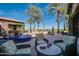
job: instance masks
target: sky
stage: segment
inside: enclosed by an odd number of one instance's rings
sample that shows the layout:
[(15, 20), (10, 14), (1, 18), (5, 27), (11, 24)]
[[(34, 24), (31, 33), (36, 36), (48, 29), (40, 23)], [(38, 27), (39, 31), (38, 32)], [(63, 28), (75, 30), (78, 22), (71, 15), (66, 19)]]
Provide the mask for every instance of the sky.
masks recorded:
[[(6, 4), (2, 3), (2, 5), (0, 2), (0, 16), (9, 18), (14, 19), (20, 20), (21, 21), (25, 23), (25, 28), (28, 29), (29, 29), (29, 25), (26, 21), (28, 20), (27, 12), (26, 12), (28, 9), (30, 4), (28, 3), (4, 3)], [(47, 8), (48, 4), (46, 3), (39, 3), (38, 6), (39, 7), (42, 9), (43, 13), (43, 17), (45, 29), (52, 29), (52, 27), (57, 28), (57, 27), (56, 18), (57, 20), (56, 14), (52, 16), (53, 15), (48, 15), (47, 12)], [(40, 29), (44, 28), (43, 27), (43, 23), (41, 21), (40, 23)], [(63, 28), (63, 22), (59, 25), (61, 25), (60, 28)], [(36, 27), (37, 29), (37, 25), (36, 23)], [(35, 3), (35, 5), (36, 5), (36, 4)]]

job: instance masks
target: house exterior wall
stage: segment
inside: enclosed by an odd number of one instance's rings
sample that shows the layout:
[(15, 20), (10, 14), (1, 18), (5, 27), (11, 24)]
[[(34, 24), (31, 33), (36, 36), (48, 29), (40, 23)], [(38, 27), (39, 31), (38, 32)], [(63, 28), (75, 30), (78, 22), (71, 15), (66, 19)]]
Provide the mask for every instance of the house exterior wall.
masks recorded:
[(75, 2), (72, 6), (72, 15), (74, 13), (76, 8), (78, 4), (76, 3)]
[(78, 27), (79, 19), (78, 21), (79, 17), (79, 4), (77, 3), (73, 3), (71, 7), (72, 8), (68, 8), (70, 9), (69, 14), (69, 33), (72, 35), (78, 36), (79, 32)]
[(21, 27), (20, 26), (20, 31), (23, 31), (24, 30), (23, 25), (24, 27), (24, 23), (15, 22), (9, 21), (0, 20), (0, 24), (1, 26), (7, 33), (11, 30), (13, 29), (11, 28), (9, 28), (9, 24), (14, 25), (20, 25)]

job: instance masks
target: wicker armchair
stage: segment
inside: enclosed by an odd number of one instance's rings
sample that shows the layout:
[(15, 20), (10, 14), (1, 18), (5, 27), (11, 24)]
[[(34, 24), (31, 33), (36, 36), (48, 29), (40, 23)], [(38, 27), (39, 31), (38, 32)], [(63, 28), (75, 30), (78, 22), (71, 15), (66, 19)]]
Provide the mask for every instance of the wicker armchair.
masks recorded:
[(63, 53), (61, 54), (66, 55), (74, 55), (75, 53), (75, 48), (76, 50), (75, 45), (75, 41), (76, 37), (72, 36), (64, 36), (63, 40), (60, 41), (60, 40), (53, 43), (57, 45), (62, 49)]
[[(5, 43), (1, 45), (1, 46), (5, 47), (4, 51), (5, 49), (5, 52), (0, 52), (0, 55), (5, 55), (6, 57), (6, 55), (10, 56), (14, 55), (12, 56), (25, 56), (23, 55), (28, 56), (32, 55), (31, 54), (31, 45), (27, 46), (24, 47), (24, 48), (21, 46), (16, 46), (14, 42), (12, 41), (14, 40), (10, 40)], [(19, 47), (19, 48), (18, 49), (18, 47)]]

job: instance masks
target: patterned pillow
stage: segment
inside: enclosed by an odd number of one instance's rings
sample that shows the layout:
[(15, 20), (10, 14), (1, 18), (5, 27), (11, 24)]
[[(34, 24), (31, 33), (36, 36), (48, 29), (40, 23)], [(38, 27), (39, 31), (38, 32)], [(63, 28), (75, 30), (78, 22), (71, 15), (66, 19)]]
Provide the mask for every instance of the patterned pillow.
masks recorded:
[(67, 44), (71, 44), (75, 43), (75, 37), (73, 36), (64, 36), (64, 43)]
[(6, 42), (7, 43), (2, 44), (5, 48), (8, 53), (11, 54), (15, 54), (17, 50), (17, 48), (13, 41), (14, 40), (10, 40)]

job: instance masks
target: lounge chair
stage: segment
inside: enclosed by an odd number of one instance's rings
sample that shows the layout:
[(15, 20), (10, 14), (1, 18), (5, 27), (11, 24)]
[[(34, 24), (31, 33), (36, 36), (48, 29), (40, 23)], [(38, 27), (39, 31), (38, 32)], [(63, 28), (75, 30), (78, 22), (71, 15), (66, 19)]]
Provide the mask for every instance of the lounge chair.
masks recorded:
[(42, 33), (40, 34), (36, 34), (35, 46), (35, 50), (38, 50), (36, 49), (37, 45), (44, 43), (48, 43), (48, 40), (44, 38), (43, 34)]
[(43, 34), (36, 34), (36, 45), (39, 44), (44, 43), (48, 43), (48, 40), (44, 38)]
[[(31, 56), (31, 45), (23, 47), (24, 46), (16, 46), (13, 40), (10, 40), (5, 43), (0, 46), (6, 47), (5, 48), (5, 53), (3, 52), (0, 53), (0, 55), (4, 55), (7, 56), (5, 55), (12, 56)], [(19, 47), (19, 48), (18, 49), (18, 47)]]
[(24, 36), (20, 35), (22, 36), (10, 36), (9, 39), (15, 41), (13, 42), (20, 43), (30, 41), (32, 39), (31, 35), (22, 35)]
[(64, 40), (59, 40), (53, 43), (57, 45), (62, 49), (63, 53), (61, 54), (66, 55), (75, 55), (75, 48), (76, 50), (75, 46), (76, 48), (75, 44), (76, 40), (75, 42), (76, 38), (77, 37), (71, 36), (69, 36), (65, 35), (63, 39)]

